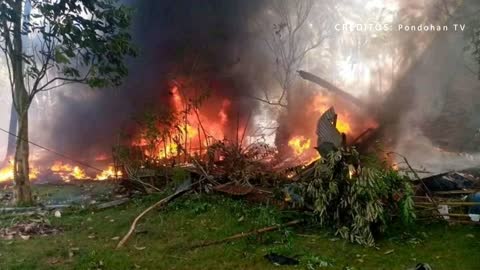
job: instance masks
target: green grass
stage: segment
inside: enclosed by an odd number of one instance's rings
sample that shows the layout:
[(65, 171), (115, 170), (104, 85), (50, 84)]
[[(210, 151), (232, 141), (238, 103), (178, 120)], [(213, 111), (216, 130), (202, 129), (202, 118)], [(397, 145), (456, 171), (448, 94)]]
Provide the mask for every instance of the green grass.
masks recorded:
[[(122, 250), (114, 250), (118, 241), (111, 238), (122, 236), (128, 229), (133, 218), (145, 208), (161, 197), (151, 196), (120, 207), (99, 212), (84, 211), (65, 213), (58, 219), (51, 217), (53, 223), (63, 228), (64, 232), (60, 235), (13, 241), (0, 240), (0, 269), (111, 269), (115, 270), (128, 269), (279, 269), (262, 258), (265, 254), (272, 251), (299, 259), (302, 264), (296, 267), (280, 267), (284, 269), (409, 269), (419, 262), (428, 262), (434, 270), (471, 269), (480, 269), (480, 228), (467, 226), (450, 226), (442, 224), (419, 224), (412, 230), (416, 233), (404, 233), (398, 230), (393, 230), (378, 241), (377, 248), (367, 248), (340, 240), (326, 230), (302, 226), (244, 239), (232, 243), (200, 248), (191, 250), (190, 246), (206, 240), (216, 240), (240, 232), (295, 219), (297, 214), (292, 212), (281, 212), (273, 207), (252, 205), (242, 201), (216, 196), (206, 196), (200, 197), (191, 195), (177, 200), (162, 211), (154, 210), (142, 220), (139, 227), (144, 233), (134, 235)], [(3, 216), (0, 220), (0, 226), (10, 221)], [(384, 254), (393, 249), (392, 253)]]

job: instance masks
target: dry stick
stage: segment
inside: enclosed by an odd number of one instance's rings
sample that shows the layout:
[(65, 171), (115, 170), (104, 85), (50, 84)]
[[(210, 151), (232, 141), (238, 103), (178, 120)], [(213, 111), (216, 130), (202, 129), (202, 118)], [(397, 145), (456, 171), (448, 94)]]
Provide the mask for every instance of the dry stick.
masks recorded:
[(200, 244), (192, 246), (191, 249), (195, 249), (200, 247), (204, 247), (214, 245), (220, 244), (233, 241), (236, 240), (253, 235), (258, 234), (260, 234), (268, 232), (277, 230), (283, 227), (293, 226), (298, 224), (302, 222), (302, 220), (295, 220), (282, 224), (266, 227), (259, 229), (247, 232), (244, 232), (219, 240), (207, 242)]
[(136, 217), (127, 233), (121, 240), (117, 245), (116, 248), (117, 249), (121, 248), (126, 242), (129, 238), (135, 229), (138, 222), (142, 217), (150, 211), (158, 206), (163, 205), (168, 203), (172, 200), (183, 194), (191, 189), (192, 186), (202, 181), (202, 179), (197, 182), (183, 189), (179, 190), (173, 194), (164, 198), (161, 200), (152, 205), (146, 209)]
[(250, 112), (246, 122), (245, 125), (242, 135), (241, 142), (240, 140), (240, 145), (243, 145), (243, 143), (247, 129), (248, 126), (251, 118), (252, 113)]
[(202, 144), (201, 137), (200, 128), (201, 127), (197, 126), (198, 139), (199, 147), (199, 155), (201, 158), (202, 154)]
[[(218, 185), (219, 183), (214, 180), (212, 176), (210, 176), (200, 163), (194, 156), (192, 159), (192, 160), (194, 164), (202, 173), (206, 180), (207, 180), (214, 184)], [(184, 152), (186, 154), (185, 150), (181, 147), (180, 146), (179, 150)]]
[(199, 168), (206, 179), (207, 180), (213, 184), (217, 185), (220, 184), (216, 181), (215, 181), (213, 177), (209, 175), (201, 165), (196, 158), (192, 158), (193, 162), (194, 162), (196, 167)]

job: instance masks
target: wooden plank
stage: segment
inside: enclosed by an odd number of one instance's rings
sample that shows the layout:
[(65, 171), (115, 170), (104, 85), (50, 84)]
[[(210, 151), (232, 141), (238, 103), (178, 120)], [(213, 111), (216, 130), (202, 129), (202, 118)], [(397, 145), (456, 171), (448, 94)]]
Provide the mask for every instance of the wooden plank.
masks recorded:
[[(439, 206), (440, 205), (457, 206), (471, 206), (480, 205), (480, 202), (458, 202), (446, 201), (444, 202), (437, 202)], [(414, 204), (419, 205), (432, 205), (432, 203), (426, 202), (417, 202)]]
[(476, 190), (476, 189), (474, 190), (458, 190), (446, 191), (442, 191), (434, 192), (435, 195), (447, 195), (464, 194), (471, 194), (475, 193), (480, 192), (480, 190)]

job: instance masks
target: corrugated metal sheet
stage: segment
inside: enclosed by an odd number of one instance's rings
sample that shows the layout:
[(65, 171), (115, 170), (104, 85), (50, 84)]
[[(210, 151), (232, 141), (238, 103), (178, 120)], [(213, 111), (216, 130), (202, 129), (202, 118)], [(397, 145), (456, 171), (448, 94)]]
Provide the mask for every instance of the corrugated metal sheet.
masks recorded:
[(317, 146), (320, 146), (321, 143), (330, 143), (339, 148), (342, 142), (342, 137), (340, 132), (336, 128), (336, 120), (337, 116), (333, 107), (332, 107), (322, 114), (317, 123), (317, 128), (316, 132), (318, 137)]

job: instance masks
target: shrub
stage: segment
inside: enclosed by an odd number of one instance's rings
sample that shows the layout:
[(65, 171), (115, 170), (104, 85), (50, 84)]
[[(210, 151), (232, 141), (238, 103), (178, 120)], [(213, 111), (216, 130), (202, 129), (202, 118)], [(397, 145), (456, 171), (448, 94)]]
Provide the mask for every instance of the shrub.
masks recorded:
[(312, 207), (319, 224), (333, 227), (338, 235), (350, 241), (364, 245), (371, 246), (375, 245), (374, 235), (384, 231), (390, 223), (399, 219), (408, 224), (415, 219), (412, 196), (413, 192), (409, 180), (388, 168), (364, 167), (360, 166), (359, 154), (354, 148), (331, 153), (327, 158), (323, 158), (315, 162), (308, 173), (301, 174), (299, 179), (304, 203)]

